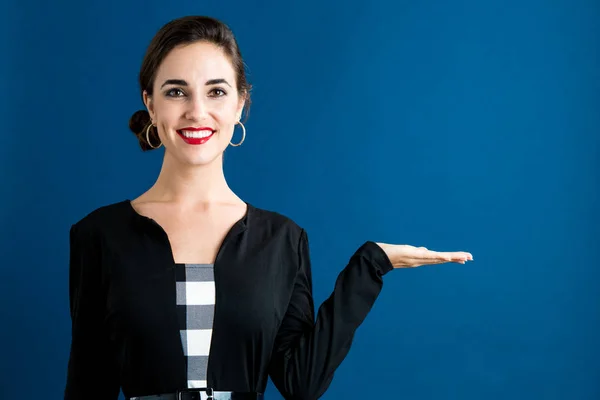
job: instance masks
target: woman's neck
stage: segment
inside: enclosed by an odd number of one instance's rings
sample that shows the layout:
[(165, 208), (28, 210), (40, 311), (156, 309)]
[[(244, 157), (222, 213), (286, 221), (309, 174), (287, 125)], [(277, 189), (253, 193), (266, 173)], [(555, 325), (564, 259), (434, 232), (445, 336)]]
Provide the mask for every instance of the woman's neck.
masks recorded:
[(241, 201), (229, 187), (224, 176), (222, 156), (205, 165), (197, 166), (185, 165), (165, 154), (160, 173), (155, 183), (144, 196), (150, 201), (179, 203), (184, 208), (202, 205), (208, 206), (217, 203), (232, 203)]

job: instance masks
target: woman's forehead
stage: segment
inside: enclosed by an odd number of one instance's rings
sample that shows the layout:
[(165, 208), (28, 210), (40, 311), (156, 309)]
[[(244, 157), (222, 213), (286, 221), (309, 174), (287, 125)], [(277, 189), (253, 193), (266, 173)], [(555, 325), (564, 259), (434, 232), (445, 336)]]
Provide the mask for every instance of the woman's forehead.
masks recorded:
[(222, 49), (210, 43), (201, 42), (191, 44), (174, 48), (164, 59), (159, 68), (157, 75), (157, 80), (172, 79), (185, 79), (190, 85), (197, 84), (203, 84), (208, 80), (223, 78), (230, 82), (234, 78), (235, 73), (229, 59)]

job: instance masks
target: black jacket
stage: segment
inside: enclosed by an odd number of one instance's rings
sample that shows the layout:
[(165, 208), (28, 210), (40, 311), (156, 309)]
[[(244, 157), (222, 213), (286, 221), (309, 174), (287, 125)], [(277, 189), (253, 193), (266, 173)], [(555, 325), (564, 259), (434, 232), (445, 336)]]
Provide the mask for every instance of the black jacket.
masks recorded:
[[(382, 276), (393, 268), (387, 256), (376, 243), (367, 242), (358, 249), (338, 277), (333, 294), (320, 306), (315, 323), (309, 250), (306, 232), (286, 216), (249, 205), (247, 213), (228, 233), (215, 259), (216, 304), (207, 378), (208, 386), (216, 390), (264, 392), (269, 375), (285, 399), (318, 399), (330, 385), (335, 370), (347, 355), (356, 330), (368, 314), (382, 287)], [(126, 397), (167, 393), (186, 387), (186, 368), (176, 312), (176, 290), (173, 256), (166, 233), (156, 222), (136, 212), (128, 200), (96, 209), (73, 225), (70, 232), (70, 301), (72, 324), (72, 338), (64, 399), (117, 399), (120, 387)]]

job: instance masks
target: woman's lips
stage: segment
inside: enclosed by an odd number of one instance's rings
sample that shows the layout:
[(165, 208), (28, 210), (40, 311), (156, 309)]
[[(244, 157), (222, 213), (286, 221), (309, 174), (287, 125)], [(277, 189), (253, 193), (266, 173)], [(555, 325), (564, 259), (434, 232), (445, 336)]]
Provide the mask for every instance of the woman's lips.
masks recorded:
[(176, 131), (179, 135), (187, 144), (194, 145), (201, 145), (207, 142), (214, 135), (215, 131), (211, 128), (204, 127), (198, 128), (187, 127)]

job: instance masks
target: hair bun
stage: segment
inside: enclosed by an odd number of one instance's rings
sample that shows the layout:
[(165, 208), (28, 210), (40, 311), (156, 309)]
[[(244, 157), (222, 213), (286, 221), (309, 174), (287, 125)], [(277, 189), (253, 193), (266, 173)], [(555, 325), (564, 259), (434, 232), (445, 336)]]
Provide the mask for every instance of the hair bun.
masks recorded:
[(141, 134), (150, 122), (151, 120), (150, 116), (147, 110), (139, 110), (134, 113), (131, 117), (129, 121), (129, 127), (132, 132), (137, 136)]

